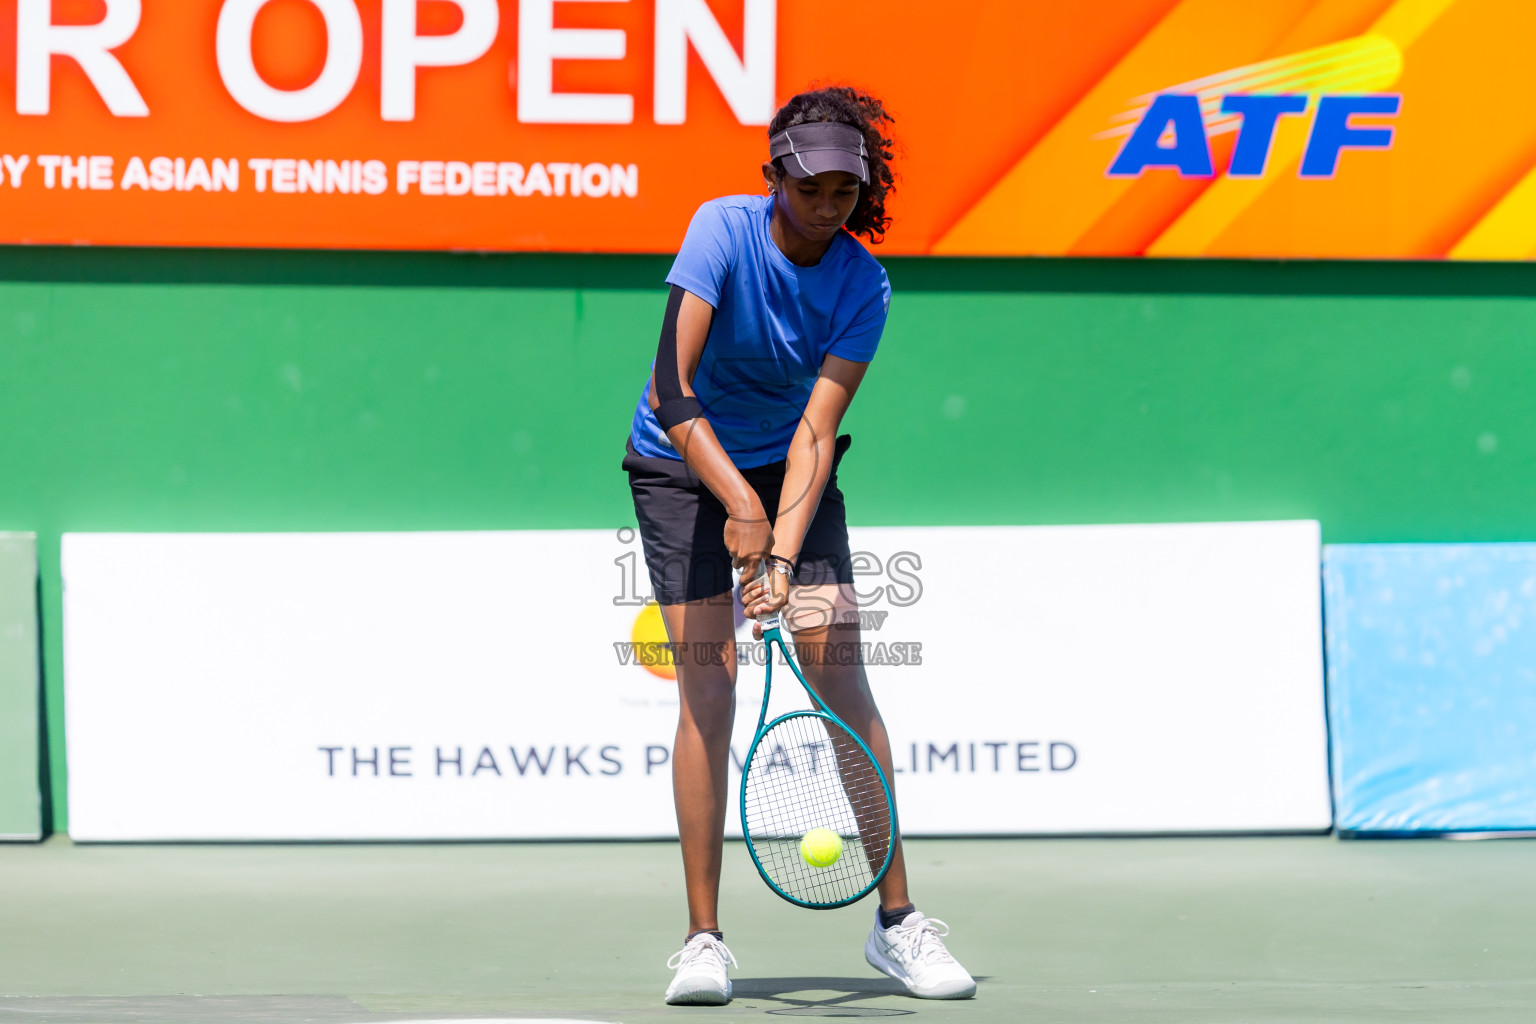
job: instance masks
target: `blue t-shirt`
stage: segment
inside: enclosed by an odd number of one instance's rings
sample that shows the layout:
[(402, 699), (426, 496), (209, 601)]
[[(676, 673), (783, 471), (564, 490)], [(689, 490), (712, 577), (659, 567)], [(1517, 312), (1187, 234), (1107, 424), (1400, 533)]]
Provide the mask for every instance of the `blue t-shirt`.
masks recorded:
[[(784, 459), (826, 355), (865, 363), (874, 357), (886, 319), (891, 291), (884, 269), (852, 235), (840, 230), (816, 267), (797, 267), (781, 252), (769, 236), (772, 197), (734, 196), (709, 201), (696, 212), (667, 280), (707, 301), (716, 311), (692, 387), (719, 441), (737, 468), (751, 468)], [(631, 441), (639, 455), (680, 459), (650, 410), (648, 378), (633, 417)]]

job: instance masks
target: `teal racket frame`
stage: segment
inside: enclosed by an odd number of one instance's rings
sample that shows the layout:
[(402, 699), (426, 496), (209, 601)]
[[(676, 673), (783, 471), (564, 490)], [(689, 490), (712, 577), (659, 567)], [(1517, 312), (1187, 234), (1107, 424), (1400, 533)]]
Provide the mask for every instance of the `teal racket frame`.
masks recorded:
[[(893, 861), (899, 840), (900, 833), (895, 800), (884, 770), (864, 740), (824, 704), (807, 681), (784, 641), (776, 618), (764, 624), (762, 637), (766, 650), (766, 670), (763, 700), (756, 732), (744, 762), (739, 802), (744, 842), (759, 874), (774, 893), (790, 903), (810, 909), (827, 910), (847, 906), (865, 897), (883, 881)], [(856, 894), (835, 902), (809, 902), (788, 894), (774, 882), (758, 857), (750, 837), (747, 815), (747, 774), (758, 746), (768, 731), (779, 723), (797, 717), (817, 717), (834, 723), (856, 742), (874, 767), (890, 811), (890, 834), (884, 862), (868, 884)], [(775, 643), (791, 670), (812, 701), (815, 709), (791, 711), (777, 717), (771, 722), (766, 721), (771, 691)]]

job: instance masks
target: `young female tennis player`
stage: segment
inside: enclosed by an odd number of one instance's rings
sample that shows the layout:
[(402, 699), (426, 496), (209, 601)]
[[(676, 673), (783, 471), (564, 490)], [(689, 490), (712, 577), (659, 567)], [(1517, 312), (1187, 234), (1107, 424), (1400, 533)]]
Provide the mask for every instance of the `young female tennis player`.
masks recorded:
[[(726, 966), (736, 961), (722, 941), (717, 912), (736, 672), (732, 568), (752, 579), (763, 561), (771, 571), (741, 591), (748, 616), (782, 610), (809, 681), (827, 705), (868, 743), (889, 778), (893, 778), (887, 734), (860, 664), (835, 649), (861, 640), (845, 618), (855, 608), (844, 502), (835, 471), (851, 440), (836, 431), (878, 347), (891, 295), (885, 272), (854, 235), (878, 242), (889, 222), (883, 204), (892, 187), (889, 117), (877, 99), (849, 88), (826, 88), (794, 96), (769, 125), (769, 159), (761, 166), (768, 195), (717, 198), (698, 209), (667, 280), (671, 287), (654, 368), (635, 409), (625, 465), (629, 478), (652, 585), (675, 649), (681, 708), (672, 764), (690, 922), (684, 948), (667, 963), (677, 972), (665, 996), (669, 1004), (725, 1004), (732, 993)], [(864, 952), (869, 963), (927, 999), (973, 996), (975, 982), (943, 945), (947, 927), (917, 911), (909, 898), (900, 847), (879, 890), (880, 908)]]

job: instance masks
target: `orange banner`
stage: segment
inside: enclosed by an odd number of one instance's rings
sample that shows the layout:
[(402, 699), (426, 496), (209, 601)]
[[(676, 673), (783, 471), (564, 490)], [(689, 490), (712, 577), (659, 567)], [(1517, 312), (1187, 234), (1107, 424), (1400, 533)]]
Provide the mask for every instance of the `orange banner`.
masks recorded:
[(916, 0), (851, 0), (834, 8), (802, 0), (3, 0), (0, 4), (0, 243), (658, 252), (674, 250), (696, 205), (716, 195), (760, 191), (767, 121), (778, 102), (816, 82), (849, 82), (879, 94), (896, 117), (898, 190), (888, 208), (896, 220), (880, 252), (910, 254), (1526, 259), (1536, 253), (1536, 101), (1525, 50), (1536, 33), (1536, 4), (1505, 0), (1100, 0), (1087, 18), (1078, 4), (985, 0), (939, 10)]

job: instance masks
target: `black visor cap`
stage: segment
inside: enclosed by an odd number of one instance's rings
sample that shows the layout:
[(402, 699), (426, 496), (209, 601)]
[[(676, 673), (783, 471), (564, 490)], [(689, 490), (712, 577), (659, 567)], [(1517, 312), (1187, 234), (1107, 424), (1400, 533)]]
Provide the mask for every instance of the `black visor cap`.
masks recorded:
[(836, 122), (812, 122), (793, 126), (770, 138), (770, 159), (782, 161), (786, 171), (796, 177), (808, 177), (828, 171), (843, 171), (853, 174), (864, 184), (869, 184), (869, 169), (863, 133), (852, 126)]

